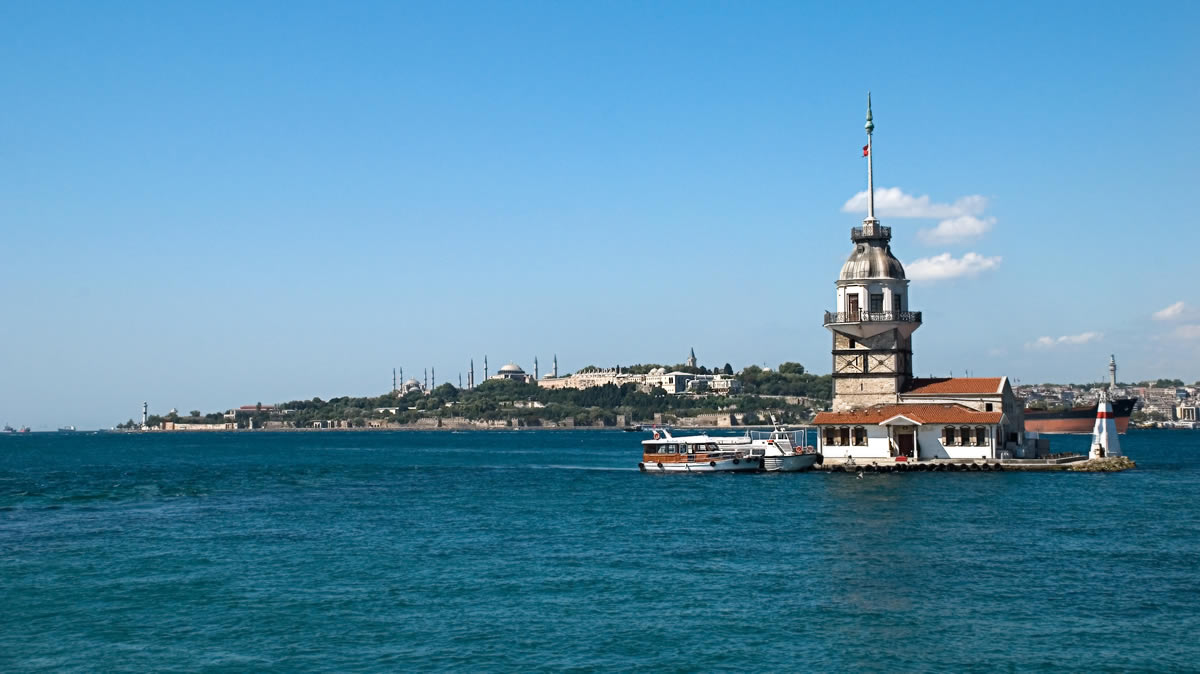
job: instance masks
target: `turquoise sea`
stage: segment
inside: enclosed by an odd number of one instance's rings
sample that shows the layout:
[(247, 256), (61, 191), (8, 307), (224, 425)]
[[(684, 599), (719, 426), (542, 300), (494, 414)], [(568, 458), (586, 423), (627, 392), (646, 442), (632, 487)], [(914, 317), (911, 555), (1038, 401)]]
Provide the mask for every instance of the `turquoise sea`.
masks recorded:
[[(640, 435), (601, 431), (520, 431), (516, 432), (365, 432), (137, 435), (58, 435), (0, 436), (0, 671), (153, 671), (642, 670), (1170, 671), (1200, 669), (1200, 432), (1134, 431), (1121, 439), (1140, 469), (1120, 474), (939, 473), (891, 474), (651, 475), (637, 472)], [(1058, 437), (1055, 450), (1084, 449), (1086, 437)]]

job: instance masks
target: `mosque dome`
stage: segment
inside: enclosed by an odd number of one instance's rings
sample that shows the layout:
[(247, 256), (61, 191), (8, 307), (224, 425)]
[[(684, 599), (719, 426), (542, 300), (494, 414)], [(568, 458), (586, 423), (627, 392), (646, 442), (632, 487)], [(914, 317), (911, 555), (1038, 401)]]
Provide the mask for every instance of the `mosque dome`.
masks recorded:
[(414, 379), (410, 379), (403, 383), (405, 388), (420, 388), (420, 383)]
[(884, 278), (891, 279), (906, 279), (902, 264), (894, 256), (886, 243), (881, 245), (867, 242), (859, 242), (844, 264), (839, 277), (843, 281)]
[(524, 374), (524, 370), (520, 367), (513, 363), (509, 363), (499, 369), (498, 373), (507, 374)]

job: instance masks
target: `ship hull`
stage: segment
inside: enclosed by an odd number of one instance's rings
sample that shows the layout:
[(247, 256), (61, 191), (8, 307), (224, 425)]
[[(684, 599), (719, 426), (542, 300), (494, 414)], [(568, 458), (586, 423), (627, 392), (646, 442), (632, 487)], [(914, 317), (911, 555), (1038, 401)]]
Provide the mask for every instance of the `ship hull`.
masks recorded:
[[(1024, 413), (1026, 431), (1053, 434), (1090, 434), (1094, 427), (1096, 416), (1096, 406), (1078, 406), (1067, 410), (1053, 411), (1026, 409)], [(1113, 413), (1118, 433), (1122, 435), (1126, 432), (1131, 414), (1137, 398), (1127, 398), (1113, 401)]]

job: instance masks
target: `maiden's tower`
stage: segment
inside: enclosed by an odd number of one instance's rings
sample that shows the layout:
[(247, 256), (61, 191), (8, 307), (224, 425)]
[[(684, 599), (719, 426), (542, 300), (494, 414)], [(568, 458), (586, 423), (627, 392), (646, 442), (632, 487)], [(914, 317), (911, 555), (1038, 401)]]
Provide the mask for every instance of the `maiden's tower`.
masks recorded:
[(866, 121), (867, 145), (862, 149), (867, 160), (867, 215), (861, 226), (850, 229), (853, 248), (836, 281), (836, 307), (824, 315), (824, 325), (832, 332), (833, 411), (818, 414), (813, 422), (821, 428), (820, 448), (825, 457), (865, 459), (1003, 458), (1022, 453), (1025, 440), (1022, 410), (1006, 377), (917, 379), (913, 375), (913, 334), (922, 324), (921, 312), (910, 310), (909, 284), (903, 266), (890, 249), (891, 228), (881, 225), (875, 215), (873, 180), (873, 122), (869, 94)]

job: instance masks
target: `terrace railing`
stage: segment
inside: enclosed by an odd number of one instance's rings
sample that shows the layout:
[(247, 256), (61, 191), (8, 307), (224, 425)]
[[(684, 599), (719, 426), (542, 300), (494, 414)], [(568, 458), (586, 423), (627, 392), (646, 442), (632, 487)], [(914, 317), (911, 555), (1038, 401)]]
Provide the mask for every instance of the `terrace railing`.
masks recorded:
[(922, 315), (920, 311), (890, 312), (872, 312), (864, 310), (852, 312), (824, 312), (824, 325), (843, 323), (862, 322), (889, 322), (922, 323)]

